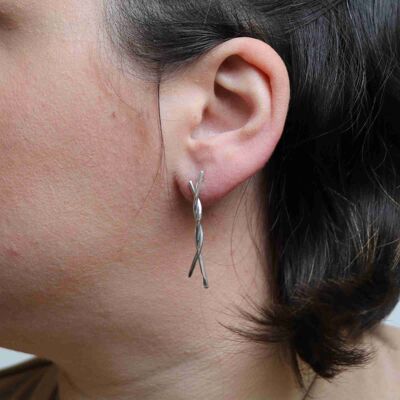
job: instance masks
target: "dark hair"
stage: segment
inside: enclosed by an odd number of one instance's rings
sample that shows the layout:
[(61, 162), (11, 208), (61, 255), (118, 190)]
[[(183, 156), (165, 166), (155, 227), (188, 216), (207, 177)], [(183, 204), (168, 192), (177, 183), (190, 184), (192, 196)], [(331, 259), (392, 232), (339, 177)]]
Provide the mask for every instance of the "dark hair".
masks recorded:
[(268, 236), (267, 245), (271, 259), (269, 275), (272, 293), (271, 304), (260, 307), (255, 315), (240, 311), (257, 326), (250, 330), (231, 328), (242, 336), (261, 343), (286, 343), (299, 382), (303, 384), (297, 356), (306, 362), (321, 378), (330, 379), (346, 368), (366, 363), (374, 353), (358, 346), (358, 339), (388, 316), (398, 302), (400, 286), (399, 206), (400, 176), (400, 0), (343, 0), (339, 1), (301, 0), (105, 0), (106, 27), (112, 43), (148, 74), (160, 79), (177, 72), (217, 45), (234, 37), (247, 36), (265, 41), (277, 51), (287, 66), (291, 83), (291, 98), (284, 133), (272, 156), (263, 170), (266, 219), (262, 221)]

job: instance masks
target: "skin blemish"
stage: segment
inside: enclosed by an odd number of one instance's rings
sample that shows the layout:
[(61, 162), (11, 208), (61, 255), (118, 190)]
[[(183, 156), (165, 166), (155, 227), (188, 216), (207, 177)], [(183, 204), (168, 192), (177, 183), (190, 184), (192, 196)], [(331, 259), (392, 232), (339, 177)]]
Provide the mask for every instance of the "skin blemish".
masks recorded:
[(19, 256), (19, 253), (15, 250), (11, 248), (7, 249), (6, 248), (6, 252), (5, 250), (7, 256), (11, 257), (15, 257)]
[(114, 120), (116, 117), (116, 112), (113, 112), (111, 115)]
[(18, 28), (18, 23), (16, 19), (7, 11), (9, 10), (4, 10), (0, 7), (0, 28), (4, 30), (14, 30)]

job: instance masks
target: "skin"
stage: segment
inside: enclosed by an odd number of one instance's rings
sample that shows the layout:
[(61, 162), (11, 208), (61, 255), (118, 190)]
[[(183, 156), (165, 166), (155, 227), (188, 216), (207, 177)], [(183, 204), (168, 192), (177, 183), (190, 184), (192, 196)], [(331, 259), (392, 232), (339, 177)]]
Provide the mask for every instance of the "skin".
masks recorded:
[[(123, 71), (104, 37), (99, 0), (0, 0), (0, 9), (5, 9), (0, 20), (0, 302), (0, 346), (52, 359), (59, 367), (60, 400), (157, 399), (299, 399), (303, 397), (289, 366), (280, 360), (276, 348), (241, 342), (219, 323), (244, 326), (233, 310), (235, 304), (251, 311), (248, 299), (264, 305), (269, 297), (266, 285), (267, 257), (263, 252), (263, 234), (257, 228), (261, 168), (269, 160), (282, 134), (290, 96), (289, 78), (283, 61), (269, 45), (251, 38), (236, 38), (218, 46), (182, 73), (162, 84), (160, 101), (165, 149), (165, 168), (160, 168), (161, 143), (158, 122), (157, 85)], [(211, 288), (203, 289), (198, 265), (190, 281), (187, 276), (195, 251), (192, 195), (188, 186), (189, 178), (195, 181), (200, 169), (206, 170), (201, 192), (204, 216), (202, 222), (205, 233), (203, 255)]]

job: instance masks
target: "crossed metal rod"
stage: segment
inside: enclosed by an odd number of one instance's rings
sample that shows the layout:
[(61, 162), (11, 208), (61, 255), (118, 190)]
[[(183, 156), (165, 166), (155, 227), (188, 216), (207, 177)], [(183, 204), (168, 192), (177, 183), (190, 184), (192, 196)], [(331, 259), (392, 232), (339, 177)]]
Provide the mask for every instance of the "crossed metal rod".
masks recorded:
[(200, 199), (199, 200), (200, 186), (204, 179), (204, 172), (202, 169), (199, 174), (198, 179), (195, 185), (193, 183), (191, 179), (189, 182), (189, 186), (194, 196), (193, 208), (193, 212), (196, 222), (195, 233), (196, 253), (192, 262), (189, 273), (188, 277), (190, 278), (192, 275), (197, 262), (199, 260), (200, 268), (203, 278), (203, 287), (208, 289), (208, 280), (201, 252), (203, 247), (204, 235), (203, 229), (201, 224), (202, 214), (202, 205)]

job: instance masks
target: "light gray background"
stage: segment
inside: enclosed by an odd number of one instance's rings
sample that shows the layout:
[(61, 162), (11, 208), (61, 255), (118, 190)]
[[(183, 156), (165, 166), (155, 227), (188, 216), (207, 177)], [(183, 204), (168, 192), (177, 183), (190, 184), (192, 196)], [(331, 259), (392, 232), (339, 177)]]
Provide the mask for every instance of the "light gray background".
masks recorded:
[[(17, 352), (1, 348), (0, 349), (0, 368), (4, 368), (23, 361), (33, 357), (35, 356), (29, 354)], [(384, 322), (391, 325), (400, 326), (400, 302), (394, 311)]]

